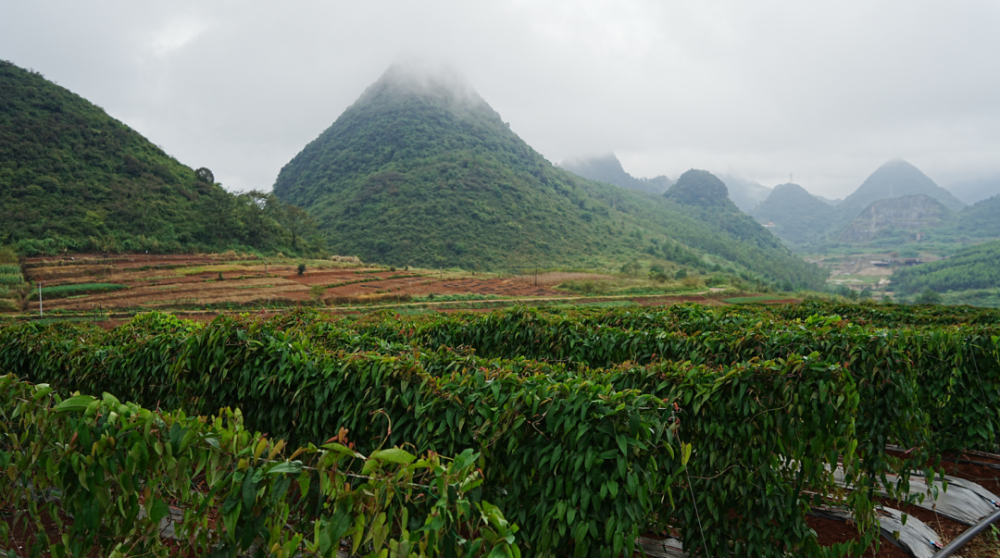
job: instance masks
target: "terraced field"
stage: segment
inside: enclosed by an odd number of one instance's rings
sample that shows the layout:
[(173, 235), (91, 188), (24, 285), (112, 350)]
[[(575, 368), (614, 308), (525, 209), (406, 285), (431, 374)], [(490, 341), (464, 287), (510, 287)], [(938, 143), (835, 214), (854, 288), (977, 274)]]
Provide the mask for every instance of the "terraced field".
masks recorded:
[[(95, 254), (79, 254), (50, 258), (29, 258), (23, 265), (25, 277), (34, 287), (41, 283), (44, 313), (58, 316), (112, 313), (118, 318), (149, 310), (182, 312), (193, 318), (211, 318), (223, 311), (275, 311), (304, 305), (328, 308), (335, 312), (355, 312), (360, 307), (414, 307), (447, 311), (457, 309), (488, 309), (519, 304), (540, 305), (582, 304), (660, 306), (683, 302), (696, 302), (708, 305), (754, 302), (775, 303), (794, 302), (769, 296), (742, 296), (726, 299), (714, 289), (699, 293), (622, 295), (581, 295), (556, 288), (565, 281), (614, 281), (616, 277), (598, 274), (557, 272), (507, 277), (452, 271), (390, 268), (338, 261), (266, 260), (229, 253), (201, 255), (145, 255), (110, 256)], [(27, 313), (37, 315), (37, 289), (31, 293)], [(298, 273), (299, 264), (305, 264), (304, 273)]]

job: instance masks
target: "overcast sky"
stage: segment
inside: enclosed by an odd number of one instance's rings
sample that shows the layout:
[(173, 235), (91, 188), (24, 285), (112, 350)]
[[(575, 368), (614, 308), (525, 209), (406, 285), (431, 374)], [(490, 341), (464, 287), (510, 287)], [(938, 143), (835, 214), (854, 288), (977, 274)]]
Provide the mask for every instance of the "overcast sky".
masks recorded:
[(691, 167), (739, 175), (770, 186), (787, 181), (789, 173), (808, 190), (831, 198), (847, 195), (886, 159), (905, 158), (944, 186), (962, 179), (1000, 175), (1000, 1), (939, 0), (803, 2), (799, 1), (562, 1), (516, 0), (470, 1), (262, 2), (244, 0), (147, 2), (105, 0), (96, 2), (31, 0), (4, 3), (0, 25), (0, 58), (37, 71), (95, 103), (191, 167), (208, 166), (228, 190), (270, 189), (281, 167), (327, 127), (398, 57), (418, 56), (457, 67), (520, 136), (552, 162), (613, 150), (633, 176), (678, 175)]

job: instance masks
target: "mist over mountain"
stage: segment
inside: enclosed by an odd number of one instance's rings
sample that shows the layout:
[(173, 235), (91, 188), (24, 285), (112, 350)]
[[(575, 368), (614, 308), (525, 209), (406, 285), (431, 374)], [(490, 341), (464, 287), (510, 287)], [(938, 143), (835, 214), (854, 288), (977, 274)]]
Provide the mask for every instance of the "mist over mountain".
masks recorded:
[(488, 104), (461, 80), (394, 65), (361, 95), (336, 121), (282, 168), (273, 190), (282, 200), (304, 207), (320, 223), (320, 229), (334, 251), (392, 264), (479, 269), (504, 269), (562, 265), (599, 267), (636, 258), (661, 258), (701, 269), (724, 265), (739, 273), (806, 285), (822, 282), (824, 272), (792, 255), (781, 243), (751, 219), (735, 232), (700, 219), (701, 214), (668, 198), (583, 178), (553, 165), (520, 139)]
[(890, 198), (917, 195), (927, 195), (937, 200), (953, 211), (961, 210), (966, 205), (952, 194), (938, 185), (912, 164), (900, 159), (887, 161), (875, 171), (851, 194), (844, 199), (837, 207), (841, 219), (851, 219), (875, 201)]
[[(560, 163), (561, 167), (579, 176), (593, 180), (610, 183), (625, 188), (663, 195), (675, 182), (663, 175), (652, 178), (635, 178), (624, 169), (613, 152), (603, 155), (569, 159)], [(753, 181), (733, 175), (719, 174), (718, 178), (726, 185), (729, 197), (742, 212), (748, 212), (769, 194), (770, 188)]]
[(564, 161), (560, 166), (581, 177), (593, 180), (610, 183), (621, 187), (656, 194), (663, 194), (674, 182), (667, 177), (662, 175), (652, 178), (635, 178), (625, 171), (614, 153), (599, 156), (578, 158)]
[(718, 177), (726, 184), (730, 198), (742, 212), (748, 213), (761, 202), (768, 197), (772, 189), (751, 180), (728, 174), (719, 174)]
[(775, 235), (792, 245), (801, 245), (823, 237), (834, 217), (835, 209), (808, 192), (800, 185), (792, 183), (776, 185), (766, 199), (750, 211), (751, 215), (760, 222), (769, 226)]
[(768, 198), (750, 212), (758, 221), (770, 225), (773, 233), (797, 250), (822, 251), (845, 246), (868, 246), (881, 249), (914, 242), (965, 243), (978, 239), (997, 238), (992, 232), (1000, 228), (991, 221), (1000, 219), (1000, 200), (969, 207), (908, 162), (899, 159), (886, 162), (877, 169), (853, 192), (843, 200), (828, 200), (814, 195), (797, 185), (788, 184), (776, 186)]
[(1000, 175), (959, 181), (948, 187), (948, 190), (954, 194), (957, 198), (966, 203), (971, 205), (996, 195), (1000, 194)]
[(836, 206), (844, 200), (842, 198), (832, 199), (816, 194), (811, 194), (816, 198), (821, 201), (829, 205)]

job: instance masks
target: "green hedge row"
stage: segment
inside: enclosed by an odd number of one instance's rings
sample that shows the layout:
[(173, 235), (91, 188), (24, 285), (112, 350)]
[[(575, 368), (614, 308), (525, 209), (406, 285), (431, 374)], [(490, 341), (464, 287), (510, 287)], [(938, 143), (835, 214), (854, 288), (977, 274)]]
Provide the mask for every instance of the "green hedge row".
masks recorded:
[[(395, 345), (469, 347), (482, 357), (521, 357), (550, 362), (582, 363), (589, 366), (608, 367), (624, 362), (650, 363), (662, 359), (718, 365), (817, 353), (824, 362), (847, 365), (861, 382), (870, 421), (884, 420), (886, 415), (895, 415), (893, 431), (870, 426), (874, 444), (889, 441), (934, 452), (970, 449), (997, 450), (1000, 431), (1000, 328), (979, 325), (874, 327), (854, 325), (834, 315), (815, 315), (802, 319), (778, 320), (769, 310), (735, 309), (718, 310), (690, 305), (655, 311), (576, 312), (569, 315), (525, 309), (496, 312), (483, 316), (426, 318), (414, 321), (387, 319), (356, 324), (356, 332)], [(926, 436), (913, 429), (924, 424), (932, 433)], [(328, 328), (343, 328), (346, 324), (332, 323)]]
[[(245, 429), (240, 411), (223, 410), (212, 420), (147, 410), (133, 403), (124, 404), (106, 392), (101, 400), (84, 394), (62, 399), (49, 385), (31, 385), (8, 374), (0, 377), (0, 468), (5, 477), (0, 486), (0, 546), (10, 549), (13, 529), (36, 534), (16, 541), (24, 547), (10, 555), (82, 557), (97, 554), (110, 557), (199, 555), (235, 557), (239, 553), (291, 558), (295, 556), (334, 557), (344, 544), (356, 555), (391, 556), (521, 556), (513, 538), (516, 530), (494, 505), (470, 501), (470, 494), (483, 481), (470, 450), (451, 460), (433, 454), (421, 459), (399, 448), (375, 451), (367, 457), (350, 448), (344, 435), (318, 448), (312, 445), (291, 452), (283, 440), (271, 439)], [(166, 541), (162, 522), (171, 518), (175, 539)], [(354, 462), (362, 462), (361, 475), (348, 472)]]
[[(521, 526), (519, 546), (538, 556), (614, 556), (631, 551), (638, 534), (678, 527), (692, 555), (826, 556), (846, 549), (820, 549), (804, 518), (810, 504), (828, 497), (845, 497), (827, 470), (840, 459), (859, 486), (873, 480), (861, 449), (871, 432), (859, 429), (863, 387), (846, 368), (813, 355), (724, 366), (662, 361), (597, 369), (522, 359), (488, 359), (447, 347), (424, 348), (368, 332), (377, 321), (383, 329), (412, 338), (406, 324), (388, 316), (368, 317), (367, 325), (335, 320), (304, 312), (273, 319), (221, 318), (208, 325), (197, 325), (154, 313), (108, 332), (81, 325), (19, 325), (0, 329), (0, 366), (63, 390), (115, 393), (141, 403), (205, 414), (224, 406), (241, 407), (251, 427), (294, 439), (320, 440), (346, 428), (362, 453), (389, 443), (453, 456), (470, 449), (481, 454), (484, 498), (499, 505), (508, 518)], [(875, 533), (870, 494), (854, 490), (843, 503), (854, 509), (869, 542)]]

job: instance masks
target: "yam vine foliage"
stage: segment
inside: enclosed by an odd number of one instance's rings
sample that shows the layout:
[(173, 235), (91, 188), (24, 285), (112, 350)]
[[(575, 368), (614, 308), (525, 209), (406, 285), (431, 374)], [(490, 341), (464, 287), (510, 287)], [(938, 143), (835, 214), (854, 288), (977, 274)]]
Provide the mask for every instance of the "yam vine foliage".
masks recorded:
[[(87, 556), (96, 548), (103, 556), (173, 555), (234, 556), (240, 553), (275, 556), (335, 556), (345, 543), (354, 555), (381, 556), (387, 551), (393, 556), (520, 556), (513, 537), (516, 530), (496, 507), (484, 501), (470, 502), (469, 496), (483, 480), (475, 465), (477, 455), (468, 450), (452, 460), (431, 453), (421, 459), (399, 448), (378, 450), (365, 457), (348, 446), (344, 433), (318, 448), (311, 444), (293, 451), (283, 442), (246, 430), (241, 412), (224, 409), (214, 419), (151, 411), (105, 393), (102, 399), (82, 394), (63, 399), (47, 385), (32, 385), (9, 375), (0, 378), (0, 470), (5, 476), (0, 488), (0, 544), (9, 549), (11, 529), (35, 530), (36, 535), (19, 539), (31, 556)], [(42, 518), (54, 521), (56, 536), (44, 528)], [(175, 539), (167, 544), (163, 534), (166, 527), (172, 527)], [(364, 463), (359, 474), (350, 473), (352, 462)]]
[[(504, 310), (485, 315), (399, 317), (386, 312), (355, 318), (335, 318), (306, 310), (268, 319), (243, 315), (200, 325), (160, 314), (143, 315), (109, 332), (90, 325), (20, 323), (0, 329), (0, 368), (64, 392), (114, 393), (116, 397), (199, 415), (214, 415), (220, 407), (241, 408), (248, 426), (296, 444), (329, 439), (346, 427), (358, 452), (371, 454), (386, 445), (447, 455), (476, 452), (484, 482), (468, 499), (493, 502), (518, 527), (517, 546), (533, 556), (614, 556), (631, 551), (639, 534), (676, 529), (692, 555), (829, 556), (859, 549), (876, 538), (875, 493), (905, 487), (912, 469), (927, 469), (930, 456), (965, 448), (996, 449), (1000, 422), (1000, 356), (995, 313), (978, 310), (810, 304), (775, 308), (678, 306), (653, 309)], [(815, 505), (842, 505), (854, 511), (863, 540), (853, 547), (820, 548), (804, 516)], [(828, 468), (841, 462), (856, 491), (838, 488)], [(891, 442), (912, 449), (904, 459), (885, 450)]]

